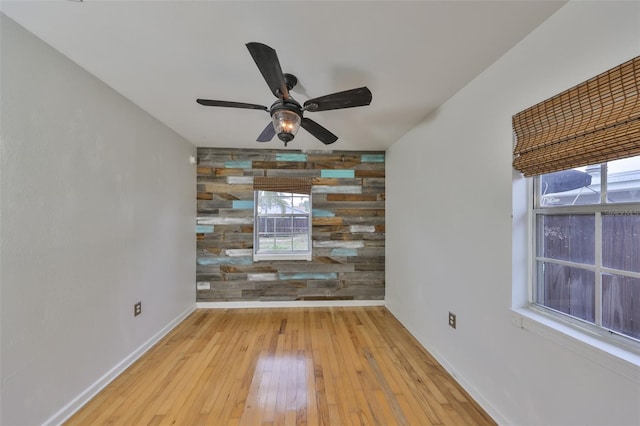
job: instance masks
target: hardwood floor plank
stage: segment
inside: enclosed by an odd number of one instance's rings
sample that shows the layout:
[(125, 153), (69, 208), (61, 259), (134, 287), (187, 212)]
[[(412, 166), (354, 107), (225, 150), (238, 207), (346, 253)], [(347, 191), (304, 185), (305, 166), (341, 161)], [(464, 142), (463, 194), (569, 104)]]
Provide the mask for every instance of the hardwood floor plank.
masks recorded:
[(494, 425), (493, 421), (384, 307), (249, 309), (197, 310), (67, 421), (68, 425), (340, 425)]

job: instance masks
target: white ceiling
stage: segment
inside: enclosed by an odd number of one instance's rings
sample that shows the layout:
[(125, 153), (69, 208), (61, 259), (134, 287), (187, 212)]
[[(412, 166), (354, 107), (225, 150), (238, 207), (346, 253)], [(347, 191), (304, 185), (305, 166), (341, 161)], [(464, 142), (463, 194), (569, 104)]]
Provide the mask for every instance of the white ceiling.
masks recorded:
[(254, 103), (270, 106), (274, 99), (244, 44), (251, 41), (259, 41), (276, 49), (283, 71), (295, 74), (300, 81), (291, 94), (302, 104), (306, 99), (357, 87), (368, 86), (374, 95), (371, 106), (306, 114), (340, 137), (335, 144), (326, 147), (302, 129), (288, 147), (298, 149), (384, 150), (496, 60), (560, 7), (563, 1), (244, 1), (3, 1), (0, 6), (4, 13), (197, 146), (253, 148), (283, 148), (276, 136), (270, 143), (260, 144), (254, 141), (270, 119), (264, 111), (206, 107), (196, 104), (196, 97)]

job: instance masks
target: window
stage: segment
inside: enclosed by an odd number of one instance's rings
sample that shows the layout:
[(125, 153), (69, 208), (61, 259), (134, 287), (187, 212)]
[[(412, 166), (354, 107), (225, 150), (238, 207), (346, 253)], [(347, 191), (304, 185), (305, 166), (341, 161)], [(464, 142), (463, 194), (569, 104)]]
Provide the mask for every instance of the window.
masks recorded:
[(301, 194), (289, 192), (281, 192), (262, 190), (255, 190), (254, 260), (311, 260), (311, 194)]
[(558, 313), (592, 324), (598, 328), (640, 341), (640, 156), (600, 164), (546, 174), (534, 178), (535, 197), (534, 206), (534, 280), (533, 302)]

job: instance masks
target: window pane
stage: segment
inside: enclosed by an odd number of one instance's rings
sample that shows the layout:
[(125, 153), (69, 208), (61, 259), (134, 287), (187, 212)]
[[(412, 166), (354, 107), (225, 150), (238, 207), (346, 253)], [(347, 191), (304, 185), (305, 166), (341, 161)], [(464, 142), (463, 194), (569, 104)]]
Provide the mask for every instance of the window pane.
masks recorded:
[(311, 208), (309, 195), (267, 191), (257, 191), (256, 206), (256, 232), (255, 253), (298, 254), (311, 251), (309, 219)]
[(602, 274), (603, 294), (603, 326), (640, 340), (640, 279), (610, 274)]
[(293, 194), (292, 201), (292, 205), (294, 209), (293, 214), (310, 214), (310, 208), (309, 195)]
[(576, 205), (599, 204), (601, 187), (600, 165), (583, 167), (541, 175), (539, 180), (540, 200), (541, 207)]
[(602, 235), (603, 241), (602, 258), (603, 266), (626, 271), (640, 272), (640, 212), (633, 214), (603, 214), (602, 219)]
[(276, 192), (266, 191), (258, 191), (258, 214), (285, 214), (290, 213), (290, 194)]
[(293, 250), (301, 250), (305, 251), (309, 250), (309, 241), (308, 234), (309, 228), (308, 226), (309, 222), (307, 217), (294, 217), (293, 220), (294, 221), (293, 228)]
[(640, 156), (630, 158), (614, 161), (607, 163), (607, 201), (610, 203), (615, 203), (640, 202)]
[(539, 262), (539, 273), (541, 277), (537, 291), (537, 303), (587, 321), (593, 322), (595, 317), (595, 273), (584, 269), (544, 262)]
[(258, 191), (258, 214), (264, 215), (266, 214), (287, 215), (296, 214), (309, 214), (310, 210), (310, 206), (309, 195), (284, 193), (265, 191)]
[(595, 261), (595, 215), (538, 215), (538, 240), (537, 244), (538, 256), (554, 259), (593, 265)]

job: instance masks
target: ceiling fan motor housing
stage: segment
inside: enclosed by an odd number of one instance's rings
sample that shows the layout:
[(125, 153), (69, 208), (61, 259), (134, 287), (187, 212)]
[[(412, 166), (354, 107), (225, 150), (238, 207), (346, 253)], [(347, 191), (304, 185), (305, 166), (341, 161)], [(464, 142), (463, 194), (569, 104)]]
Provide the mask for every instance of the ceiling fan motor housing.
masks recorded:
[(286, 146), (294, 137), (300, 126), (303, 112), (301, 107), (291, 96), (286, 100), (278, 100), (270, 107), (270, 114), (272, 118), (272, 123), (278, 138), (284, 142)]

